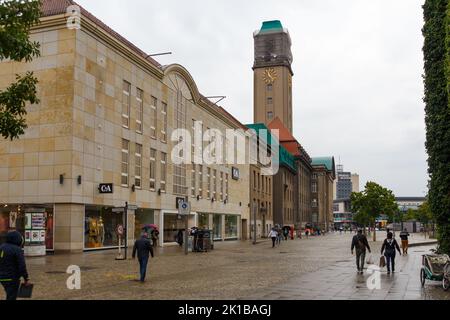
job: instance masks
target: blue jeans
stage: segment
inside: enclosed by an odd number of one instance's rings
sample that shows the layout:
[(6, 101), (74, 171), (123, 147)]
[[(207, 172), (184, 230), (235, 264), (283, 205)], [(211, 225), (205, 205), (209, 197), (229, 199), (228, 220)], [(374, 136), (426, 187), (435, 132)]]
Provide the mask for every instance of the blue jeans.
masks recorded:
[(388, 272), (393, 271), (395, 271), (395, 259), (396, 255), (394, 251), (394, 254), (385, 254), (387, 267)]
[(139, 259), (140, 273), (140, 280), (141, 282), (145, 281), (146, 274), (149, 257), (144, 257), (146, 258), (141, 258)]
[(18, 290), (19, 292), (20, 281), (11, 281), (9, 282), (1, 282), (5, 290), (6, 294), (6, 300), (11, 301), (13, 301), (17, 300)]

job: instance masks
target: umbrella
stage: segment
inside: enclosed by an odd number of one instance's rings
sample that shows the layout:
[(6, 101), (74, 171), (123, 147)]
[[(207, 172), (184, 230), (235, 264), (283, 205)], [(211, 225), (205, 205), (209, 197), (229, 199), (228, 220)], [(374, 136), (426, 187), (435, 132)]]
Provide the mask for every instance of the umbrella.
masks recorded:
[(141, 229), (145, 230), (152, 229), (159, 231), (158, 226), (154, 224), (146, 224), (148, 225), (143, 225), (145, 226)]

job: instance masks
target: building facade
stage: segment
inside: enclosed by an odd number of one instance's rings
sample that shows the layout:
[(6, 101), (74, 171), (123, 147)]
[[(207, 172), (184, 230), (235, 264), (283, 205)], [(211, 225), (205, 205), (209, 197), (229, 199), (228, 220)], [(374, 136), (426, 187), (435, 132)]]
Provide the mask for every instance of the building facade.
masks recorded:
[(336, 176), (334, 157), (321, 157), (319, 158), (312, 158), (312, 164), (313, 170), (312, 179), (312, 224), (317, 226), (323, 230), (327, 231), (333, 227), (334, 220), (333, 215), (333, 182)]
[(0, 62), (0, 87), (5, 87), (14, 80), (14, 74), (33, 70), (39, 81), (38, 90), (40, 104), (28, 106), (26, 119), (28, 126), (24, 136), (13, 142), (0, 140), (0, 173), (1, 233), (14, 228), (23, 233), (26, 243), (25, 250), (28, 255), (42, 255), (47, 251), (84, 251), (118, 247), (118, 226), (126, 224), (129, 245), (139, 235), (143, 226), (154, 223), (160, 227), (160, 245), (174, 242), (176, 233), (185, 226), (177, 213), (177, 201), (182, 198), (190, 201), (192, 210), (188, 225), (211, 229), (216, 240), (241, 239), (241, 218), (249, 216), (249, 166), (221, 164), (174, 164), (171, 153), (178, 142), (171, 139), (173, 130), (181, 128), (189, 131), (194, 121), (202, 123), (204, 129), (212, 128), (222, 131), (241, 128), (240, 123), (200, 94), (192, 77), (186, 69), (179, 65), (162, 66), (81, 7), (81, 29), (68, 29), (66, 9), (74, 2), (66, 0), (54, 1), (43, 1), (43, 14), (40, 25), (33, 29), (31, 38), (41, 44), (41, 56), (30, 63), (19, 63), (4, 61)]

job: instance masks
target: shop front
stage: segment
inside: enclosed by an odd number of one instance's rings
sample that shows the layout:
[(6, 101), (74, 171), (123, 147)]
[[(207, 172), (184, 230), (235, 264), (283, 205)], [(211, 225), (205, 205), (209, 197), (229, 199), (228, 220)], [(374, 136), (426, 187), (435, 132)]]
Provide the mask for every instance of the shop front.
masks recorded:
[(137, 209), (135, 213), (135, 229), (134, 238), (138, 240), (141, 236), (143, 232), (145, 227), (151, 225), (155, 224), (155, 210), (151, 209)]
[(213, 217), (213, 237), (214, 241), (219, 241), (223, 240), (222, 229), (222, 218), (223, 216), (219, 214), (214, 214)]
[(0, 208), (0, 244), (5, 242), (7, 233), (14, 230), (19, 232), (22, 236), (24, 240), (24, 252), (26, 256), (45, 256), (47, 252), (54, 252), (54, 204), (39, 205), (29, 204), (23, 204), (21, 205), (5, 205)]
[(237, 215), (225, 215), (225, 240), (236, 240), (239, 238), (238, 233), (238, 223), (239, 223)]
[(86, 251), (100, 249), (106, 249), (117, 248), (119, 245), (119, 238), (117, 232), (118, 225), (124, 226), (125, 221), (124, 220), (125, 216), (124, 212), (114, 212), (113, 207), (86, 205), (85, 209), (84, 230), (84, 248)]

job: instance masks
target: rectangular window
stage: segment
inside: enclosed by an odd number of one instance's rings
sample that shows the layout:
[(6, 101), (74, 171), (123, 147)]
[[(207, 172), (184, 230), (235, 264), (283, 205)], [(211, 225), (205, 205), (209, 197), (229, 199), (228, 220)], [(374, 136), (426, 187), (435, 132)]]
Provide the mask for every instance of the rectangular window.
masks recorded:
[(137, 188), (141, 188), (142, 186), (142, 180), (141, 176), (142, 168), (142, 145), (138, 144), (136, 144), (135, 157), (135, 187)]
[(141, 134), (142, 134), (143, 130), (143, 92), (141, 89), (137, 89), (137, 95), (136, 99), (137, 103), (136, 116), (136, 131)]
[(151, 104), (150, 108), (151, 114), (151, 121), (150, 132), (151, 138), (156, 139), (157, 125), (157, 98), (156, 98), (152, 96), (151, 99)]
[(195, 169), (195, 165), (193, 165), (193, 167), (191, 171), (191, 196), (194, 197), (196, 196), (196, 179), (197, 175)]
[(225, 177), (225, 198), (227, 201), (228, 203), (229, 199), (229, 174), (226, 174)]
[(273, 85), (271, 84), (267, 84), (267, 91), (270, 91), (268, 92), (273, 91)]
[(270, 121), (271, 120), (273, 119), (273, 115), (274, 115), (272, 111), (270, 111), (267, 113), (267, 117)]
[(168, 121), (167, 112), (167, 103), (162, 102), (161, 105), (161, 110), (162, 122), (163, 126), (161, 130), (161, 141), (165, 143), (167, 142), (167, 124), (168, 126), (167, 119)]
[(220, 172), (220, 201), (223, 201), (224, 199), (224, 185), (223, 172)]
[(267, 99), (267, 103), (268, 105), (272, 105), (273, 103), (273, 98), (272, 97), (268, 97)]
[(122, 139), (122, 152), (121, 173), (121, 185), (124, 186), (128, 187), (129, 167), (129, 141), (124, 139)]
[(167, 168), (167, 154), (165, 153), (161, 153), (161, 179), (160, 184), (161, 192), (166, 192), (166, 186)]
[(130, 94), (131, 89), (131, 85), (128, 81), (123, 81), (123, 85), (122, 104), (122, 126), (126, 128), (129, 128), (130, 122), (130, 116), (131, 92)]
[(198, 194), (202, 199), (203, 195), (203, 167), (202, 165), (198, 165)]
[(156, 189), (156, 155), (157, 151), (154, 149), (150, 149), (150, 189), (151, 191), (155, 191)]
[(211, 168), (208, 167), (207, 170), (207, 189), (206, 191), (207, 195), (207, 199), (210, 199), (211, 197)]
[(312, 191), (313, 193), (317, 193), (318, 192), (317, 189), (317, 182), (313, 182), (312, 185)]
[(216, 199), (217, 189), (217, 170), (214, 169), (213, 172), (213, 193), (212, 198), (216, 200), (218, 199)]
[[(178, 195), (182, 195), (184, 196), (188, 195), (187, 174), (187, 165), (182, 163), (178, 164), (174, 163), (173, 168), (173, 175), (172, 173), (173, 181), (173, 193)], [(181, 91), (177, 91), (177, 99), (175, 107), (174, 118), (174, 127), (178, 129), (186, 129), (186, 122), (187, 104), (186, 100), (183, 96)], [(176, 155), (177, 159), (175, 160), (182, 162)], [(181, 142), (181, 138), (179, 138), (179, 142)], [(180, 155), (181, 158), (184, 155)]]

